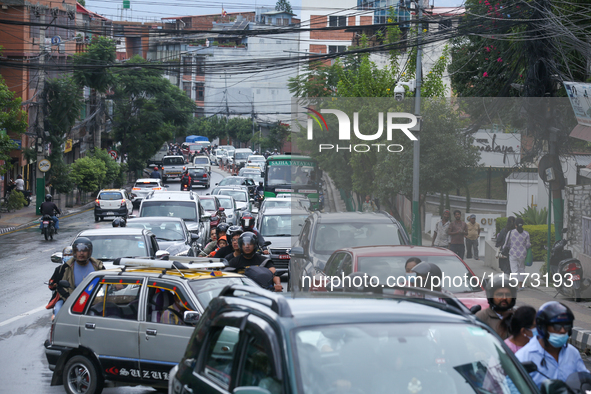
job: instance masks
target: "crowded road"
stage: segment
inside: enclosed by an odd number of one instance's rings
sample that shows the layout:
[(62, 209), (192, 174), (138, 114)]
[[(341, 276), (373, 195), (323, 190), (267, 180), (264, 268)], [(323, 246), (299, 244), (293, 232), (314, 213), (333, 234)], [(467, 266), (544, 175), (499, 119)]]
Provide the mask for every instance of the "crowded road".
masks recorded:
[[(52, 294), (44, 283), (48, 281), (57, 265), (50, 261), (51, 254), (60, 251), (72, 242), (77, 233), (85, 229), (104, 228), (111, 228), (111, 220), (95, 223), (92, 209), (80, 213), (60, 218), (60, 231), (53, 241), (45, 241), (38, 228), (34, 226), (14, 232), (0, 235), (0, 275), (2, 279), (2, 285), (0, 289), (0, 353), (2, 357), (0, 363), (3, 378), (0, 393), (64, 393), (63, 386), (50, 387), (52, 372), (48, 369), (43, 342), (47, 339), (50, 326), (51, 311), (44, 309)], [(131, 387), (111, 388), (106, 387), (103, 393), (133, 393), (154, 392), (153, 388)], [(214, 167), (212, 174), (212, 188), (225, 176)], [(170, 180), (166, 182), (171, 191), (181, 190), (179, 180)], [(193, 190), (199, 194), (205, 194), (212, 190), (198, 187)]]

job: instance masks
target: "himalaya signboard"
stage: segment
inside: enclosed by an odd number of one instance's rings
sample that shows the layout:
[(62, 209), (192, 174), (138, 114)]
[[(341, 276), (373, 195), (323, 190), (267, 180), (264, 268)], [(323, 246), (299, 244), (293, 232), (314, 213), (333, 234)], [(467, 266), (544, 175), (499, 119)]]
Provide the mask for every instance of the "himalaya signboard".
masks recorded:
[(496, 133), (484, 131), (479, 131), (473, 134), (474, 140), (474, 145), (478, 147), (480, 152), (481, 157), (479, 163), (487, 167), (515, 167), (520, 161), (521, 134), (511, 133)]

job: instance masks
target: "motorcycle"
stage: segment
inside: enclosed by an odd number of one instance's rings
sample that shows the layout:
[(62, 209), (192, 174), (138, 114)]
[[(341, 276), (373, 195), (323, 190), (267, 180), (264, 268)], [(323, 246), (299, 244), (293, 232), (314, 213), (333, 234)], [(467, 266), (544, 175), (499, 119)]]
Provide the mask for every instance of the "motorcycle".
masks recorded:
[(24, 204), (25, 207), (28, 207), (30, 204), (32, 200), (32, 191), (28, 190), (22, 192), (24, 196), (26, 201)]
[[(583, 279), (583, 271), (581, 263), (578, 259), (573, 258), (572, 251), (564, 249), (569, 241), (565, 238), (555, 242), (551, 251), (550, 262), (550, 279), (556, 284), (560, 284), (556, 288), (559, 293), (567, 297), (572, 297), (576, 303), (581, 300), (581, 292), (591, 285), (588, 279)], [(558, 281), (554, 278), (560, 278)]]
[(181, 184), (181, 191), (191, 191), (192, 189), (191, 181), (182, 181)]
[(260, 208), (261, 205), (264, 199), (264, 192), (261, 190), (259, 190), (256, 195), (255, 198), (255, 204), (256, 208)]
[(51, 216), (47, 215), (44, 215), (41, 220), (42, 220), (42, 233), (44, 236), (46, 241), (50, 239), (53, 240), (53, 237), (55, 233), (55, 225), (54, 221)]

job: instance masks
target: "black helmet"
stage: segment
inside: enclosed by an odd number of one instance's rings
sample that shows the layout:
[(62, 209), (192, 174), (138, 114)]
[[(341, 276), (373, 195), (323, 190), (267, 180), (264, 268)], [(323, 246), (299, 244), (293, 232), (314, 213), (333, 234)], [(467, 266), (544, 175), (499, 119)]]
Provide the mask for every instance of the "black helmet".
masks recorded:
[(89, 250), (89, 257), (92, 256), (93, 246), (91, 240), (85, 237), (78, 237), (72, 244), (72, 248), (74, 253), (78, 252), (79, 251), (84, 251)]
[[(496, 312), (503, 312), (508, 310), (514, 307), (516, 302), (517, 292), (517, 287), (511, 285), (511, 281), (509, 276), (505, 274), (498, 274), (493, 276), (491, 281), (490, 279), (486, 281), (485, 286), (486, 294), (489, 305), (492, 310)], [(501, 288), (505, 288), (510, 289), (512, 297), (511, 301), (507, 307), (501, 307), (494, 304), (494, 292)]]
[(244, 212), (240, 220), (240, 223), (244, 231), (251, 231), (254, 227), (254, 218), (250, 212)]
[(52, 201), (52, 195), (50, 194), (46, 194), (45, 197), (45, 201), (49, 202)]
[(216, 228), (216, 232), (218, 237), (220, 237), (220, 235), (222, 235), (226, 234), (227, 231), (230, 226), (226, 223), (220, 223)]
[(242, 228), (239, 226), (234, 225), (234, 226), (229, 227), (227, 231), (226, 232), (227, 239), (230, 243), (232, 238), (235, 235), (241, 235), (243, 232)]
[[(258, 239), (257, 235), (251, 232), (244, 232), (239, 238), (238, 242), (239, 246), (240, 249), (245, 256), (249, 258), (250, 257), (255, 254), (256, 248), (257, 244), (258, 246)], [(244, 244), (250, 244), (255, 246), (255, 248), (252, 253), (248, 254), (244, 253), (243, 248)]]
[[(536, 328), (542, 338), (548, 339), (549, 335), (547, 329), (547, 325), (552, 324), (571, 324), (571, 327), (574, 320), (574, 315), (570, 309), (565, 305), (556, 301), (550, 301), (541, 306), (536, 315)], [(568, 331), (568, 335), (572, 336), (572, 327)]]
[(259, 185), (262, 186), (263, 186), (263, 181), (259, 181)]
[[(442, 273), (441, 269), (435, 264), (428, 262), (421, 262), (411, 269), (411, 271), (422, 277), (428, 278), (427, 282), (422, 283), (422, 287), (428, 289), (435, 291), (441, 291)], [(438, 286), (433, 283), (433, 278), (440, 278), (437, 282)]]
[(126, 227), (126, 223), (125, 219), (120, 217), (117, 217), (113, 220), (112, 225), (114, 227)]

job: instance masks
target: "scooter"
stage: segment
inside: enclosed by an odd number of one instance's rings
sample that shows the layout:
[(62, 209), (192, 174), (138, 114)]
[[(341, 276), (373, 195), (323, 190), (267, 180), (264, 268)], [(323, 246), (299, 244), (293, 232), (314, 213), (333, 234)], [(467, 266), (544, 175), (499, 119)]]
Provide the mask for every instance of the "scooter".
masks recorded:
[(23, 195), (24, 195), (26, 201), (24, 204), (25, 207), (28, 207), (30, 204), (32, 200), (32, 192), (29, 190), (25, 190), (27, 191), (23, 191)]
[(181, 183), (181, 191), (191, 191), (192, 187), (191, 189), (191, 184), (189, 183)]
[(264, 192), (261, 190), (259, 190), (256, 195), (255, 198), (255, 206), (259, 209), (264, 199)]
[(53, 236), (55, 235), (55, 225), (54, 221), (51, 216), (47, 215), (44, 215), (41, 220), (42, 220), (42, 233), (44, 236), (46, 241), (50, 239), (53, 240)]
[[(591, 285), (588, 279), (583, 279), (583, 271), (581, 263), (578, 259), (573, 258), (572, 251), (564, 249), (568, 242), (566, 238), (561, 239), (563, 240), (556, 241), (551, 251), (549, 279), (555, 283), (560, 285), (556, 286), (557, 292), (565, 296), (573, 298), (575, 302), (579, 302), (581, 299), (581, 292)], [(560, 276), (561, 280), (554, 280), (556, 273)]]

